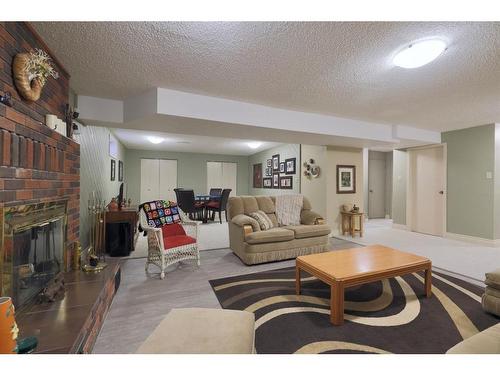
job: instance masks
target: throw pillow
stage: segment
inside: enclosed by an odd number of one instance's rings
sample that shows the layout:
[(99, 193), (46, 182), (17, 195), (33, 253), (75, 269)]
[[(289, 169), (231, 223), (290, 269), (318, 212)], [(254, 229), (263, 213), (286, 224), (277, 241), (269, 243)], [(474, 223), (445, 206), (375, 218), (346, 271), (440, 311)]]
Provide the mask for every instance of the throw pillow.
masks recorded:
[(179, 215), (179, 210), (176, 203), (171, 201), (166, 201), (161, 200), (144, 203), (142, 206), (147, 218), (149, 226), (157, 228), (169, 224), (173, 224), (181, 222), (181, 219)]
[(260, 210), (259, 210), (252, 213), (249, 213), (249, 216), (256, 220), (259, 224), (261, 230), (268, 230), (272, 228), (273, 228), (273, 224), (271, 220), (266, 213)]

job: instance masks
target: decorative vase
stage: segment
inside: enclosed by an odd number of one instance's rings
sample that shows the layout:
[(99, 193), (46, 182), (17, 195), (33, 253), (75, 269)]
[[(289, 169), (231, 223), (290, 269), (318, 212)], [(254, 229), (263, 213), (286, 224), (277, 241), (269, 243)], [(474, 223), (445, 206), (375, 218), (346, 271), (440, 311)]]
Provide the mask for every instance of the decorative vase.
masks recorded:
[(110, 203), (109, 203), (107, 207), (109, 211), (117, 211), (119, 208), (118, 203), (116, 198), (112, 198)]
[(0, 354), (17, 354), (17, 343), (18, 329), (17, 325), (15, 321), (15, 310), (10, 297), (0, 297)]
[(350, 212), (352, 208), (352, 205), (350, 204), (345, 204), (341, 207), (343, 207), (343, 211), (346, 212)]

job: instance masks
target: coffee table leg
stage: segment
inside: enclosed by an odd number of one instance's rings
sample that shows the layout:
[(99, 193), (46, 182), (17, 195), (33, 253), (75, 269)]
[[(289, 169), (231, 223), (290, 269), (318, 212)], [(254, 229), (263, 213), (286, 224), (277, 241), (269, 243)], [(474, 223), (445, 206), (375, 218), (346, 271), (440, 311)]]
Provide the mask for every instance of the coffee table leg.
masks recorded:
[(342, 325), (344, 321), (344, 287), (342, 283), (338, 282), (330, 286), (331, 287), (331, 323), (334, 325)]
[(296, 265), (296, 294), (299, 295), (300, 295), (301, 291), (301, 271), (298, 265)]
[(425, 270), (425, 289), (426, 295), (427, 297), (431, 297), (432, 293), (432, 274), (431, 267), (429, 267), (429, 268)]

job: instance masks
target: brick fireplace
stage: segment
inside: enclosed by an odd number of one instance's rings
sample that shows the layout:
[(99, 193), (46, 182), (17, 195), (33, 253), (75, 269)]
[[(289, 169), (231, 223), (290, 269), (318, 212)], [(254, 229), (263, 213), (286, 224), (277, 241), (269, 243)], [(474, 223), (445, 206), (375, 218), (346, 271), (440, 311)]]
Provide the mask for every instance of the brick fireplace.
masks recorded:
[[(3, 241), (5, 228), (4, 213), (12, 211), (12, 207), (30, 207), (47, 203), (64, 201), (66, 212), (64, 240), (64, 269), (68, 269), (76, 242), (79, 236), (79, 203), (80, 183), (79, 178), (80, 148), (77, 143), (48, 128), (45, 124), (45, 114), (54, 114), (64, 119), (64, 112), (69, 96), (69, 75), (64, 68), (28, 23), (18, 22), (0, 22), (0, 94), (11, 93), (13, 104), (11, 108), (0, 103), (0, 263), (0, 277), (4, 272), (7, 265), (6, 259), (11, 259), (11, 250)], [(17, 53), (30, 51), (36, 48), (42, 49), (51, 56), (59, 76), (57, 80), (50, 78), (44, 88), (40, 99), (34, 103), (21, 99), (14, 85), (12, 75), (12, 61)], [(0, 278), (0, 296), (3, 290), (2, 284), (3, 277)]]

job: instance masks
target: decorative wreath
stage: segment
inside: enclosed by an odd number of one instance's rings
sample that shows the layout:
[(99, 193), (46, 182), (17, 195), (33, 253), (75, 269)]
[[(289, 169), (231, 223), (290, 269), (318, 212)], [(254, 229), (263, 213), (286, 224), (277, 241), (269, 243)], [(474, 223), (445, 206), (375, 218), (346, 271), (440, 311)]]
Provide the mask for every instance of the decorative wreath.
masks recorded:
[(51, 63), (51, 59), (47, 53), (37, 48), (36, 50), (29, 53), (20, 53), (15, 56), (13, 64), (14, 80), (17, 88), (21, 96), (26, 99), (32, 101), (37, 101), (40, 97), (42, 89), (49, 77), (56, 79), (60, 76)]

